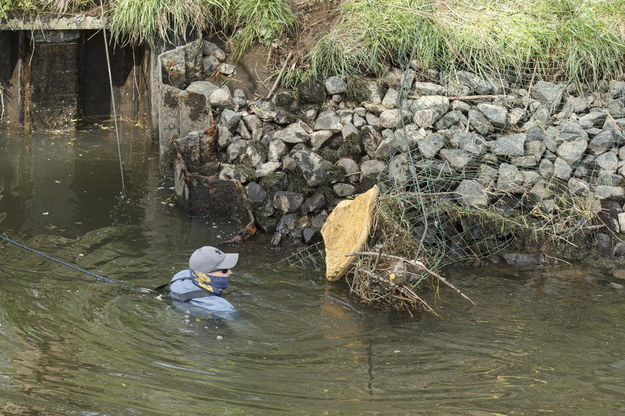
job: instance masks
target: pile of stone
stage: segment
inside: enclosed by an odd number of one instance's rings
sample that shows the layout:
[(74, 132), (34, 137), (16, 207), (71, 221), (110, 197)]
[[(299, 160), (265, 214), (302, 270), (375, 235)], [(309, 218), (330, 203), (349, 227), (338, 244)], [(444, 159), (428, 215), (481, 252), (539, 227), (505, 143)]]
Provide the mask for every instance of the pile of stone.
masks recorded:
[[(298, 90), (278, 92), (269, 100), (258, 100), (241, 90), (217, 85), (202, 78), (180, 84), (167, 83), (185, 64), (164, 65), (161, 112), (172, 125), (161, 131), (161, 149), (170, 149), (172, 142), (194, 130), (194, 136), (211, 135), (218, 166), (212, 171), (219, 179), (237, 181), (244, 185), (257, 223), (267, 232), (274, 233), (274, 243), (278, 245), (284, 237), (308, 243), (317, 242), (326, 215), (338, 201), (370, 189), (381, 172), (396, 183), (404, 182), (413, 166), (414, 155), (440, 163), (441, 168), (463, 173), (470, 167), (477, 173), (462, 180), (455, 189), (457, 203), (478, 208), (492, 203), (488, 196), (494, 190), (514, 195), (531, 193), (548, 210), (553, 201), (547, 185), (554, 180), (563, 182), (572, 195), (598, 200), (597, 210), (610, 207), (607, 225), (615, 232), (625, 231), (624, 201), (625, 151), (623, 132), (625, 125), (625, 82), (614, 81), (590, 93), (578, 94), (562, 85), (540, 81), (528, 89), (505, 86), (468, 72), (459, 72), (452, 77), (435, 74), (437, 82), (423, 82), (411, 71), (390, 70), (384, 78), (359, 83), (358, 102), (344, 78), (335, 75), (322, 82), (311, 81)], [(216, 61), (205, 56), (226, 57), (213, 45), (203, 41), (202, 63), (204, 76), (219, 67)], [(408, 97), (401, 97), (401, 91), (408, 91)], [(190, 55), (177, 51), (179, 58)]]

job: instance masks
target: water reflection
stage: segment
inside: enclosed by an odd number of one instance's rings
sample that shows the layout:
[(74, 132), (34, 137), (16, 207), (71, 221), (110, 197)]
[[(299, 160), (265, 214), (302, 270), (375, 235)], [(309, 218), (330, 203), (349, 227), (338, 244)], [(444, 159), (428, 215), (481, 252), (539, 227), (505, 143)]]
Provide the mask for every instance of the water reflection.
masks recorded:
[[(442, 318), (400, 316), (392, 312), (371, 309), (351, 298), (342, 284), (326, 283), (316, 271), (292, 269), (279, 262), (289, 252), (270, 249), (268, 238), (260, 236), (237, 248), (243, 254), (226, 295), (241, 314), (241, 321), (227, 322), (185, 314), (156, 297), (97, 282), (88, 276), (6, 244), (0, 245), (0, 405), (3, 414), (20, 415), (157, 415), (231, 414), (236, 415), (392, 415), (405, 414), (450, 415), (537, 414), (598, 415), (623, 413), (625, 369), (624, 294), (609, 272), (577, 266), (517, 270), (500, 267), (450, 270), (445, 275), (479, 304), (473, 309), (443, 289), (439, 297), (428, 295)], [(200, 218), (188, 218), (169, 204), (171, 189), (161, 178), (149, 142), (126, 131), (123, 148), (127, 192), (121, 199), (115, 144), (109, 131), (104, 130), (65, 137), (0, 135), (0, 210), (8, 213), (0, 231), (46, 253), (115, 280), (149, 288), (167, 282), (175, 272), (185, 267), (190, 252), (203, 244), (217, 245), (237, 231), (237, 224), (207, 223)]]

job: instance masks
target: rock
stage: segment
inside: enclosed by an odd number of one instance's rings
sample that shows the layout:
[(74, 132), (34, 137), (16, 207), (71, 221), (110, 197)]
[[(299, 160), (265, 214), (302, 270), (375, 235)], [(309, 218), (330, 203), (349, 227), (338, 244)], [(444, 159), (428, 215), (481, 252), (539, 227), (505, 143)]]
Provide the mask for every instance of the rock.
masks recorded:
[(296, 144), (297, 143), (309, 143), (311, 137), (309, 133), (310, 128), (302, 121), (298, 121), (291, 124), (284, 129), (276, 132), (273, 138), (281, 140), (286, 143)]
[(422, 128), (429, 128), (435, 124), (435, 122), (439, 119), (440, 115), (436, 110), (430, 109), (425, 109), (423, 110), (418, 110), (414, 112), (413, 121), (416, 125)]
[(314, 195), (308, 198), (304, 202), (304, 208), (305, 212), (310, 213), (318, 212), (319, 211), (326, 207), (326, 200), (324, 194), (321, 192), (316, 192)]
[(246, 106), (247, 104), (247, 98), (245, 92), (241, 89), (235, 89), (233, 95), (233, 101), (237, 110)]
[(485, 189), (492, 187), (495, 183), (497, 179), (498, 175), (498, 170), (491, 167), (487, 165), (479, 165), (478, 176), (476, 180), (484, 190)]
[(291, 213), (292, 214), (283, 215), (278, 222), (276, 226), (276, 231), (273, 236), (271, 240), (272, 247), (278, 246), (281, 242), (284, 236), (288, 235), (296, 228), (297, 224), (297, 214)]
[(223, 75), (227, 76), (231, 76), (235, 74), (236, 70), (236, 66), (226, 63), (221, 63), (218, 67), (218, 71)]
[(297, 162), (292, 158), (288, 156), (285, 156), (282, 160), (282, 170), (287, 171), (292, 171), (297, 168)]
[(430, 133), (423, 139), (418, 141), (417, 143), (419, 151), (427, 158), (430, 159), (434, 158), (443, 147), (445, 142), (444, 138), (441, 134), (437, 133)]
[(479, 95), (483, 95), (492, 94), (495, 92), (495, 86), (493, 82), (488, 81), (481, 77), (473, 73), (465, 71), (458, 71), (456, 74), (458, 81), (464, 85), (468, 86), (472, 91)]
[(592, 139), (588, 145), (588, 151), (595, 156), (605, 152), (609, 150), (615, 146), (617, 142), (616, 138), (613, 132), (609, 130), (604, 130), (598, 134)]
[(276, 139), (269, 143), (268, 150), (268, 160), (272, 162), (280, 162), (285, 155), (288, 154), (288, 147), (282, 140)]
[(223, 61), (226, 59), (226, 55), (224, 51), (215, 44), (209, 41), (205, 40), (204, 39), (202, 47), (202, 51), (203, 55), (210, 55), (215, 56), (218, 60)]
[(609, 93), (612, 97), (613, 98), (620, 98), (625, 97), (625, 82), (623, 81), (611, 81), (609, 85), (609, 90), (608, 88)]
[(299, 150), (292, 154), (293, 159), (296, 161), (298, 167), (302, 170), (304, 178), (309, 186), (318, 186), (326, 182), (327, 178), (326, 177), (332, 165), (331, 163), (323, 159), (318, 155), (312, 152), (305, 150)]
[(178, 47), (160, 55), (162, 72), (162, 82), (183, 90), (186, 83), (186, 66), (185, 51), (184, 47)]
[(213, 92), (219, 89), (219, 87), (207, 81), (193, 81), (186, 89), (186, 91), (204, 95), (208, 99)]
[(462, 150), (456, 149), (441, 149), (439, 152), (441, 159), (449, 164), (453, 168), (457, 170), (462, 170), (468, 163), (471, 159), (470, 154)]
[(273, 201), (273, 206), (284, 213), (291, 213), (297, 211), (304, 201), (304, 197), (301, 193), (285, 191), (278, 191), (274, 194)]
[(353, 124), (356, 128), (360, 128), (366, 125), (367, 123), (365, 119), (364, 119), (360, 116), (356, 114), (354, 114), (353, 117)]
[(520, 133), (518, 134), (514, 134), (501, 137), (492, 142), (491, 147), (491, 152), (496, 155), (509, 156), (523, 156), (525, 153), (525, 144), (527, 137), (525, 133)]
[(267, 194), (257, 182), (251, 182), (246, 185), (246, 190), (247, 196), (249, 200), (252, 204), (260, 204), (264, 202), (267, 196)]
[(618, 242), (614, 247), (612, 253), (613, 256), (618, 258), (625, 257), (625, 243), (623, 242)]
[(251, 140), (252, 136), (245, 124), (246, 123), (239, 123), (235, 132), (242, 138), (247, 140)]
[(459, 111), (463, 113), (464, 114), (468, 114), (468, 113), (473, 107), (469, 104), (463, 101), (458, 100), (454, 100), (451, 104), (451, 106), (452, 110)]
[(603, 185), (597, 185), (594, 190), (595, 196), (601, 200), (614, 198), (615, 199), (622, 199), (625, 195), (625, 189), (622, 187)]
[(501, 128), (505, 127), (508, 117), (508, 112), (506, 108), (502, 106), (484, 103), (477, 104), (477, 109), (491, 122), (494, 127)]
[(410, 104), (410, 110), (413, 112), (424, 110), (433, 110), (436, 114), (438, 118), (449, 111), (450, 106), (449, 99), (445, 96), (421, 96), (413, 100)]
[(360, 134), (358, 130), (351, 122), (348, 122), (343, 125), (341, 132), (344, 141), (360, 141)]
[(399, 114), (400, 114), (399, 110), (395, 109), (389, 109), (391, 110), (386, 110), (381, 113), (379, 119), (379, 125), (384, 128), (393, 128), (397, 127), (400, 123), (400, 118)]
[(488, 203), (488, 197), (479, 183), (474, 180), (463, 180), (458, 186), (455, 191), (457, 200), (461, 205), (478, 208), (486, 206)]
[(332, 137), (334, 133), (329, 130), (318, 130), (320, 131), (315, 131), (310, 134), (310, 142), (313, 149), (319, 149)]
[(390, 109), (395, 108), (398, 106), (399, 98), (399, 92), (393, 88), (389, 88), (386, 93), (382, 101), (382, 104), (386, 107)]
[(537, 183), (541, 181), (544, 182), (542, 178), (537, 172), (533, 171), (520, 171), (523, 175), (524, 179), (523, 180), (524, 188), (528, 189), (533, 186)]
[(376, 80), (365, 80), (363, 87), (365, 99), (364, 101), (381, 104), (380, 87)]
[(249, 174), (248, 170), (241, 165), (226, 165), (224, 164), (218, 176), (219, 179), (224, 180), (231, 180), (238, 181), (244, 184), (248, 182), (252, 179)]
[(334, 110), (327, 110), (318, 115), (314, 126), (314, 130), (329, 130), (335, 133), (340, 132), (343, 126), (341, 123), (340, 119), (336, 114)]
[(618, 158), (616, 154), (611, 152), (606, 152), (596, 157), (595, 161), (598, 166), (603, 170), (609, 173), (615, 173), (617, 169), (618, 165)]
[(304, 243), (311, 245), (321, 241), (322, 240), (322, 236), (319, 230), (312, 228), (304, 228), (302, 232), (302, 236), (304, 240)]
[(351, 182), (359, 182), (360, 178), (360, 170), (358, 165), (353, 159), (349, 158), (340, 158), (335, 164), (344, 168), (347, 178)]
[(365, 126), (360, 129), (360, 133), (363, 145), (364, 150), (369, 156), (374, 157), (376, 151), (383, 138), (378, 129), (372, 126)]
[(540, 142), (544, 142), (547, 138), (547, 134), (545, 132), (541, 127), (537, 126), (531, 126), (526, 132), (526, 140), (529, 142), (536, 141)]
[(261, 164), (267, 161), (267, 152), (264, 146), (259, 142), (249, 142), (242, 154), (241, 154), (239, 158), (240, 162), (245, 165), (254, 168), (259, 168)]
[(574, 122), (565, 122), (560, 128), (560, 132), (558, 138), (565, 141), (571, 141), (577, 139), (582, 139), (586, 141), (588, 140), (588, 134), (578, 123)]
[(570, 164), (574, 164), (580, 160), (585, 152), (588, 146), (587, 141), (582, 138), (577, 138), (570, 141), (565, 142), (558, 146), (556, 153), (560, 157)]
[(225, 127), (232, 132), (236, 130), (241, 119), (241, 115), (229, 109), (224, 109), (221, 114), (221, 117), (219, 121), (219, 125)]
[(468, 122), (471, 127), (481, 135), (485, 135), (494, 130), (494, 126), (490, 122), (480, 111), (474, 110), (470, 110), (468, 116)]
[(210, 94), (209, 100), (210, 104), (215, 107), (222, 108), (234, 108), (234, 102), (230, 93), (228, 89), (222, 88), (219, 89)]
[(442, 96), (445, 92), (445, 88), (442, 86), (434, 83), (428, 82), (415, 82), (413, 88), (416, 94), (424, 96), (430, 96), (432, 95), (437, 96)]
[(344, 183), (338, 183), (334, 185), (333, 184), (333, 189), (337, 196), (342, 197), (344, 197), (349, 196), (354, 194), (356, 189), (353, 185)]
[(574, 195), (580, 196), (585, 194), (590, 191), (590, 186), (585, 180), (577, 178), (570, 178), (568, 181), (567, 186), (570, 192)]
[(218, 130), (218, 146), (220, 150), (227, 147), (228, 146), (232, 143), (232, 134), (228, 128), (224, 126), (220, 125), (217, 126)]
[[(617, 214), (617, 220), (619, 225), (619, 229), (620, 229), (622, 233), (625, 229), (625, 212), (622, 212)], [(623, 278), (625, 279), (625, 274)]]
[(393, 157), (390, 162), (388, 168), (388, 176), (390, 180), (395, 182), (396, 186), (401, 184), (405, 184), (408, 180), (416, 174), (414, 166), (409, 159), (406, 153), (402, 153)]
[(435, 124), (436, 130), (442, 130), (451, 128), (455, 126), (460, 129), (464, 129), (468, 122), (467, 117), (460, 111), (455, 110), (449, 112), (441, 117)]
[(366, 123), (370, 126), (377, 127), (381, 126), (380, 125), (379, 117), (375, 115), (372, 113), (367, 113), (365, 117), (366, 119)]
[(499, 167), (498, 173), (497, 188), (502, 191), (514, 193), (523, 191), (523, 182), (524, 178), (523, 174), (519, 171), (517, 167), (506, 163), (502, 163)]
[(202, 42), (198, 40), (191, 42), (184, 46), (185, 54), (186, 80), (189, 82), (203, 78), (203, 64), (202, 62), (203, 58), (201, 50), (202, 50)]
[(376, 176), (384, 170), (386, 166), (384, 162), (377, 160), (369, 160), (364, 162), (360, 166), (360, 170), (362, 177)]
[(303, 104), (307, 104), (307, 103), (319, 105), (323, 105), (325, 98), (325, 85), (319, 81), (312, 78), (298, 85), (298, 93), (299, 101)]
[(243, 154), (248, 145), (247, 141), (240, 139), (235, 139), (227, 148), (227, 158), (229, 162), (233, 162), (239, 159)]
[(591, 111), (591, 112), (579, 118), (578, 122), (580, 126), (585, 128), (596, 127), (602, 127), (606, 120), (607, 114), (603, 112)]
[(525, 109), (517, 107), (513, 107), (509, 112), (507, 121), (510, 125), (515, 126), (519, 125), (524, 118), (525, 118), (527, 113)]
[(544, 142), (540, 141), (526, 141), (525, 148), (525, 153), (534, 157), (536, 161), (540, 160), (545, 152), (546, 146)]
[(325, 90), (328, 95), (341, 94), (346, 91), (346, 84), (345, 79), (341, 76), (331, 76), (324, 82)]
[(558, 178), (566, 181), (569, 179), (572, 173), (572, 169), (566, 161), (558, 156), (555, 161), (553, 165), (553, 175)]
[(205, 56), (202, 60), (203, 71), (204, 75), (208, 77), (212, 77), (217, 71), (221, 62), (215, 56), (209, 55), (211, 56)]
[(528, 168), (533, 167), (537, 165), (537, 159), (533, 156), (518, 156), (516, 157), (511, 157), (510, 159), (510, 163), (515, 166), (519, 167)]
[(259, 178), (267, 176), (272, 173), (276, 171), (281, 167), (282, 163), (277, 161), (272, 161), (268, 162), (262, 163), (256, 168), (255, 174), (256, 178)]
[(531, 91), (531, 97), (544, 103), (548, 105), (553, 108), (557, 107), (561, 102), (564, 91), (564, 87), (550, 82), (542, 81), (538, 81), (533, 87)]

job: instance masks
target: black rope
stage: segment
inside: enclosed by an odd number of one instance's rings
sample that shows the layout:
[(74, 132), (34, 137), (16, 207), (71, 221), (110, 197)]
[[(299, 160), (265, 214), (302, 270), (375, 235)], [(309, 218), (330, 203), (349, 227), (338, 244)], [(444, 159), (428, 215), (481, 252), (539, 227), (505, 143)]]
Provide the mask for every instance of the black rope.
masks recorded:
[(0, 239), (45, 258), (67, 267), (86, 274), (106, 283), (115, 285), (130, 289), (139, 291), (147, 293), (151, 293), (155, 290), (136, 286), (134, 286), (124, 283), (115, 281), (86, 270), (71, 264), (62, 261), (17, 242), (7, 237), (0, 235)]

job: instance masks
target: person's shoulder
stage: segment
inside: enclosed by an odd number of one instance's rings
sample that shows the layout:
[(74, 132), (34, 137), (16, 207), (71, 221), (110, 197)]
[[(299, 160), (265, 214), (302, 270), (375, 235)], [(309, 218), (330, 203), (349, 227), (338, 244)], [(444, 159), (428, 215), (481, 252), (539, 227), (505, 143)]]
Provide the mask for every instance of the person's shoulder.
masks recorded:
[(173, 275), (171, 279), (172, 282), (177, 279), (179, 279), (185, 277), (190, 277), (191, 273), (192, 272), (188, 269), (184, 270), (182, 270)]

